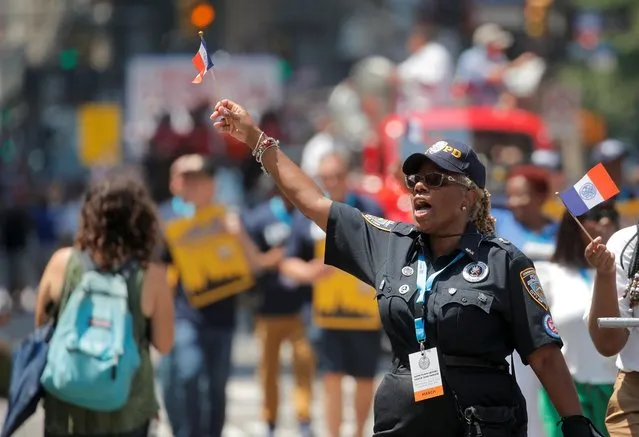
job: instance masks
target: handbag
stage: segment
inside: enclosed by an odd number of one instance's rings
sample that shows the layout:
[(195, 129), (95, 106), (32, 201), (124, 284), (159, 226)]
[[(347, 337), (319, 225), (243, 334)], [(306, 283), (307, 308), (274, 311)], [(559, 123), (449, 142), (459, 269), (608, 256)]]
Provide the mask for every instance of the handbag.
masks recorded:
[(8, 407), (0, 437), (9, 437), (14, 433), (34, 414), (43, 395), (43, 391), (39, 381), (46, 364), (50, 340), (55, 328), (55, 320), (51, 319), (48, 323), (37, 328), (15, 348), (12, 357), (13, 361), (8, 398)]

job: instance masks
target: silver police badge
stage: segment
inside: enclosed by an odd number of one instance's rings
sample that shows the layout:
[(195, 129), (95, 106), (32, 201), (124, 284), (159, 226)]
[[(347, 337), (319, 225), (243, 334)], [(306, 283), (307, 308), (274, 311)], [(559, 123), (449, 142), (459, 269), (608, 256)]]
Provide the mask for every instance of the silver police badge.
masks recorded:
[(462, 274), (465, 280), (469, 282), (474, 283), (482, 281), (488, 276), (489, 270), (488, 266), (482, 262), (476, 262), (468, 264), (464, 268)]
[(420, 369), (425, 370), (429, 368), (430, 364), (430, 360), (426, 355), (422, 355), (419, 360), (418, 363)]

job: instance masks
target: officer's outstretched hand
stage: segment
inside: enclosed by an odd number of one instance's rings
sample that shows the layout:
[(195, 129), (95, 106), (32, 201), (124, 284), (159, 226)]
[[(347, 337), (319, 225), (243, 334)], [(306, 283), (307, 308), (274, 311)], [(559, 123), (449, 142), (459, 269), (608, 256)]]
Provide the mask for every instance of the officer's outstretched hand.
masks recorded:
[(584, 416), (576, 415), (562, 418), (561, 422), (562, 432), (564, 437), (603, 437), (603, 435), (598, 431), (590, 420)]
[[(215, 106), (213, 114), (209, 118), (214, 121), (214, 127), (221, 133), (227, 134), (244, 143), (251, 142), (249, 138), (253, 132), (257, 128), (248, 112), (245, 108), (233, 101), (225, 99), (218, 102)], [(254, 144), (247, 144), (251, 147), (254, 147)]]
[(601, 237), (597, 237), (585, 248), (585, 258), (592, 267), (596, 269), (598, 274), (606, 274), (615, 273), (615, 258), (614, 254), (610, 252), (602, 242)]

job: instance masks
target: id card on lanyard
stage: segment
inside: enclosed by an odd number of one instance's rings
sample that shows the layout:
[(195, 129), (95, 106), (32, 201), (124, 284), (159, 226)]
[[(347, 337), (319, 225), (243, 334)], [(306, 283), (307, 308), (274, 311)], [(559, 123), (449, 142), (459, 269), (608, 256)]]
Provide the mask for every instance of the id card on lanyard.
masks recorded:
[(424, 251), (421, 250), (418, 257), (417, 282), (417, 295), (415, 303), (415, 319), (414, 319), (416, 338), (420, 346), (420, 351), (409, 355), (409, 361), (414, 393), (414, 398), (416, 402), (443, 395), (443, 384), (437, 351), (436, 347), (425, 349), (426, 333), (424, 319), (425, 302), (426, 294), (431, 291), (435, 280), (441, 273), (461, 259), (465, 255), (461, 251), (453, 260), (444, 267), (428, 276)]

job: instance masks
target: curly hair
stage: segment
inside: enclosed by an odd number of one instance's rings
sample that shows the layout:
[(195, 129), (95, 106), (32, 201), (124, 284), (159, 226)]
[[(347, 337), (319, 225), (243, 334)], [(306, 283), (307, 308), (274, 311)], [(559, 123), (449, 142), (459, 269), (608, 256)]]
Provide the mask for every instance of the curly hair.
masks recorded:
[(155, 250), (159, 235), (159, 226), (155, 207), (147, 190), (139, 178), (129, 174), (112, 174), (93, 184), (87, 190), (81, 211), (79, 228), (75, 240), (76, 247), (89, 253), (101, 269), (113, 269), (130, 259), (136, 259), (144, 269), (146, 268)]

